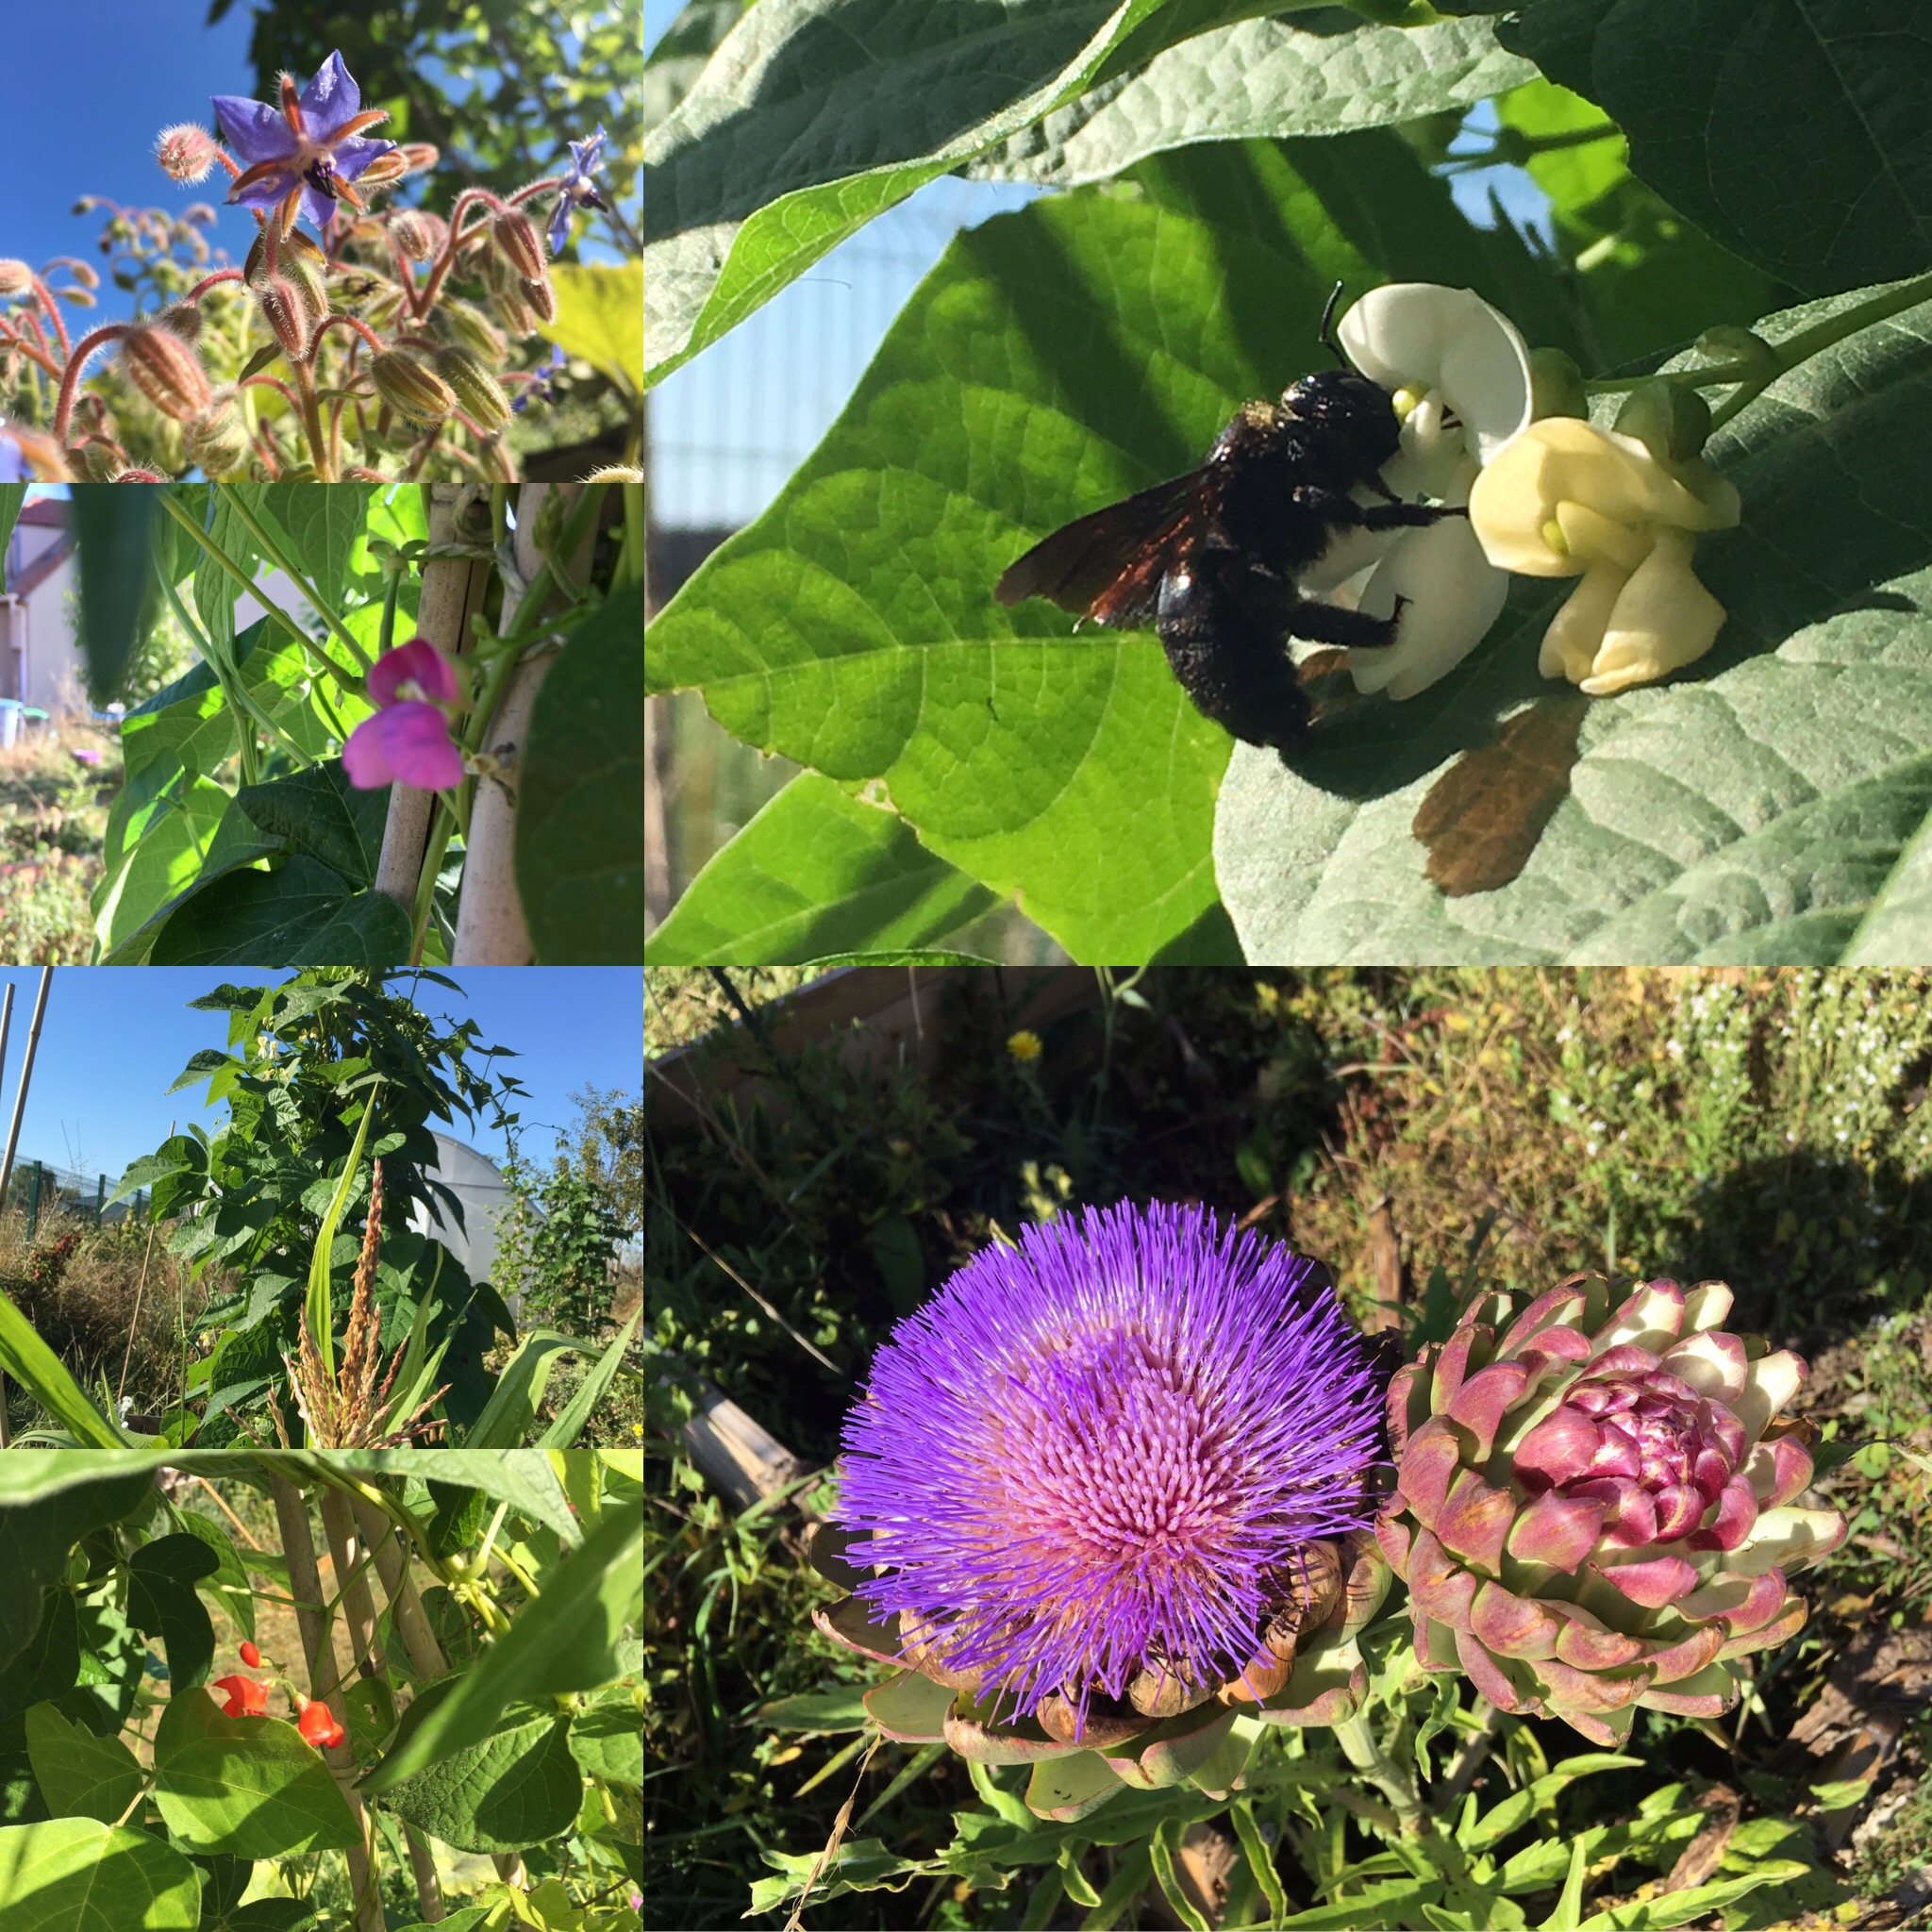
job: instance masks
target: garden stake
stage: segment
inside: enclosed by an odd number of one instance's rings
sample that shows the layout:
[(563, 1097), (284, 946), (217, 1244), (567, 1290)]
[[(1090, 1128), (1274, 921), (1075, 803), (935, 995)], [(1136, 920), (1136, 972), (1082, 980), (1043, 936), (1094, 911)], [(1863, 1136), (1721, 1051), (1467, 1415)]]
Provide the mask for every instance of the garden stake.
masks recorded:
[(431, 1924), (441, 1922), (446, 1916), (433, 1855), (409, 1824), (404, 1823), (402, 1829), (414, 1877), (419, 1906), (424, 1922)]
[(426, 1618), (421, 1598), (409, 1574), (406, 1553), (397, 1529), (371, 1501), (358, 1494), (350, 1499), (363, 1544), (369, 1549), (391, 1607), (392, 1622), (418, 1676), (425, 1681), (445, 1674), (447, 1661)]
[[(42, 972), (30, 1027), (15, 1104), (5, 1150), (4, 1161), (0, 1161), (0, 1208), (4, 1208), (12, 1171), (22, 1120), (53, 971), (47, 966)], [(6, 1377), (0, 1374), (0, 1449), (8, 1445)], [(9, 1017), (11, 987), (9, 983), (8, 1008)]]
[[(473, 638), (472, 620), (481, 606), (489, 579), (489, 564), (485, 556), (428, 556), (423, 564), (417, 631), (453, 661), (462, 657)], [(398, 779), (391, 787), (375, 886), (413, 917), (419, 878), (424, 868), (435, 793), (405, 785)], [(432, 552), (487, 539), (487, 526), (472, 531), (478, 504), (487, 511), (488, 495), (473, 485), (439, 484), (429, 486), (428, 543)]]
[[(347, 1732), (347, 1715), (324, 1620), (314, 1607), (323, 1601), (305, 1495), (289, 1478), (271, 1468), (270, 1477), (299, 1630), (307, 1662), (312, 1696), (325, 1703), (337, 1724)], [(346, 1852), (356, 1912), (357, 1932), (386, 1932), (371, 1847), (370, 1822), (353, 1782), (355, 1768), (349, 1747), (346, 1734), (342, 1744), (328, 1753), (341, 1790), (362, 1834), (362, 1841)]]
[[(534, 958), (516, 888), (513, 864), (514, 804), (504, 785), (486, 780), (476, 786), (466, 844), (465, 874), (451, 963), (461, 965), (525, 965)], [(494, 714), (484, 721), (477, 747), (508, 766), (514, 785), (515, 760), (527, 731), (531, 710), (553, 654), (543, 650), (518, 662)], [(518, 573), (531, 589), (545, 561), (538, 548), (538, 524), (552, 490), (567, 504), (575, 500), (580, 486), (525, 483), (519, 490), (513, 556)], [(498, 635), (511, 632), (525, 592), (507, 577)], [(569, 563), (578, 579), (587, 575), (594, 525)]]
[(325, 1487), (320, 1493), (321, 1513), (331, 1551), (357, 1669), (364, 1678), (381, 1675), (385, 1668), (374, 1605), (363, 1570), (364, 1551), (345, 1497), (334, 1487)]

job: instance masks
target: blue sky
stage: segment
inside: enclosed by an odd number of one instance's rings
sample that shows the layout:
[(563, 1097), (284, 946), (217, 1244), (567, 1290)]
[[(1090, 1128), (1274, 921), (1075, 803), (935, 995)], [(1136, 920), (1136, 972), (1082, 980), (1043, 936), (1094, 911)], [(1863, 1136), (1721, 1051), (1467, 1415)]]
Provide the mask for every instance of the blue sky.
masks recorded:
[[(174, 1123), (194, 1122), (212, 1133), (225, 1117), (225, 1107), (204, 1108), (204, 1089), (167, 1091), (195, 1051), (226, 1046), (226, 1014), (191, 1010), (186, 1004), (223, 982), (269, 985), (290, 975), (240, 969), (144, 968), (126, 970), (77, 967), (55, 971), (16, 1157), (109, 1175), (109, 1191), (128, 1162), (159, 1145)], [(547, 1160), (558, 1130), (575, 1117), (569, 1095), (587, 1085), (636, 1092), (642, 1077), (641, 982), (637, 968), (495, 968), (455, 971), (460, 994), (424, 981), (416, 991), (416, 1004), (437, 1018), (475, 1018), (485, 1042), (515, 1049), (520, 1058), (497, 1062), (531, 1090), (521, 1108), (524, 1154)], [(0, 969), (0, 982), (16, 988), (1, 1097), (0, 1133), (9, 1122), (40, 975), (37, 968)], [(505, 1151), (501, 1136), (458, 1121), (448, 1130), (499, 1159)], [(391, 989), (408, 992), (412, 978), (399, 974)]]
[[(246, 211), (224, 208), (226, 175), (218, 172), (197, 186), (177, 185), (154, 161), (154, 142), (163, 127), (186, 121), (214, 127), (210, 97), (216, 93), (253, 94), (255, 75), (247, 51), (256, 14), (242, 0), (214, 27), (207, 27), (208, 0), (0, 0), (0, 66), (6, 73), (7, 180), (0, 205), (0, 253), (41, 265), (56, 255), (70, 254), (101, 267), (96, 242), (107, 214), (74, 215), (74, 204), (87, 193), (125, 206), (181, 210), (201, 200), (219, 210), (208, 241), (239, 262), (253, 239), (257, 226)], [(96, 310), (66, 310), (72, 332), (129, 309), (131, 299), (105, 279)], [(611, 259), (612, 252), (594, 245), (584, 249), (586, 259)]]

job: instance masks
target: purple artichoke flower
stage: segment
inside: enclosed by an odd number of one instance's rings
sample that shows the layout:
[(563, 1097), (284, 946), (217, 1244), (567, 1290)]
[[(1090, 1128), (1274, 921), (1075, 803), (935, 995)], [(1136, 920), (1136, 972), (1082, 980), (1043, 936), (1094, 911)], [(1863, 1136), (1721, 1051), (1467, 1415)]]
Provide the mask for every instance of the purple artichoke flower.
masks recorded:
[(1274, 1723), (1330, 1723), (1358, 1703), (1366, 1681), (1353, 1637), (1378, 1607), (1390, 1578), (1371, 1535), (1366, 1473), (1379, 1455), (1380, 1381), (1363, 1340), (1347, 1325), (1320, 1266), (1232, 1227), (1200, 1208), (1124, 1205), (1056, 1221), (980, 1255), (892, 1333), (844, 1430), (840, 1529), (814, 1541), (813, 1561), (856, 1594), (815, 1621), (842, 1643), (924, 1673), (874, 1692), (868, 1704), (890, 1735), (943, 1736), (964, 1754), (1005, 1763), (1082, 1753), (1097, 1759), (1037, 1799), (1043, 1813), (1074, 1816), (1126, 1783), (1232, 1782), (1253, 1733), (1230, 1739), (1237, 1706)]
[(360, 131), (388, 117), (386, 110), (360, 111), (360, 92), (337, 51), (332, 53), (299, 94), (292, 75), (282, 75), (280, 108), (236, 96), (211, 98), (219, 124), (236, 156), (248, 164), (229, 189), (227, 202), (267, 213), (297, 194), (301, 211), (320, 230), (325, 230), (341, 199), (360, 209), (362, 199), (348, 186), (380, 156), (394, 151), (393, 142), (362, 138)]
[(553, 258), (562, 249), (568, 240), (574, 215), (580, 206), (603, 209), (607, 207), (592, 178), (602, 165), (600, 150), (608, 136), (600, 123), (591, 138), (569, 143), (573, 159), (570, 173), (562, 179), (547, 232), (549, 250)]

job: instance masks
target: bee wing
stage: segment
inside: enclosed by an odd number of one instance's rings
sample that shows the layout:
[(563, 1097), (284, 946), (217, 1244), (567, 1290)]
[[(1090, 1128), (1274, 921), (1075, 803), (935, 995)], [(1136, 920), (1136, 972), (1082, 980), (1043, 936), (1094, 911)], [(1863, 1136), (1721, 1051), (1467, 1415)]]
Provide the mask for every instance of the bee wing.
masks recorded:
[(1003, 575), (994, 591), (996, 602), (1008, 606), (1037, 595), (1112, 627), (1139, 627), (1152, 624), (1164, 575), (1176, 563), (1205, 522), (1205, 468), (1154, 487), (1066, 525), (1022, 556)]

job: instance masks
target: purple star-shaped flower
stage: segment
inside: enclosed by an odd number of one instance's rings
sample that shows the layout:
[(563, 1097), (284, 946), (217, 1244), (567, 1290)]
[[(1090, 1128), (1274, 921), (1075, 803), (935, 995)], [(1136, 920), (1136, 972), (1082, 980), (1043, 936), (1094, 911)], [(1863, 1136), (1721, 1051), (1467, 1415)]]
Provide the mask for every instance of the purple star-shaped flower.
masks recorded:
[[(280, 108), (236, 96), (211, 97), (219, 124), (236, 156), (248, 165), (229, 189), (228, 203), (268, 213), (299, 195), (299, 210), (320, 230), (325, 230), (340, 199), (360, 209), (361, 199), (349, 185), (381, 155), (393, 151), (393, 142), (361, 138), (360, 130), (387, 118), (386, 110), (360, 111), (360, 92), (338, 52), (332, 52), (308, 85), (297, 92), (292, 76), (282, 75)], [(292, 225), (292, 205), (285, 225)]]
[(571, 171), (561, 181), (558, 197), (547, 232), (550, 253), (555, 257), (568, 241), (573, 216), (579, 207), (607, 208), (591, 178), (601, 167), (601, 148), (608, 137), (601, 124), (590, 139), (569, 143), (573, 158)]

